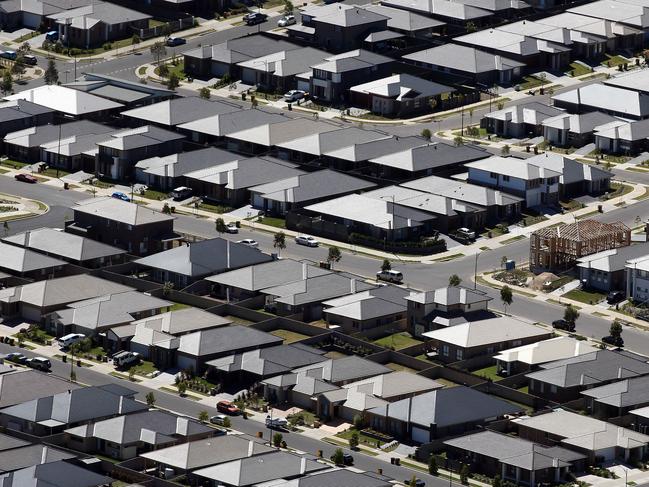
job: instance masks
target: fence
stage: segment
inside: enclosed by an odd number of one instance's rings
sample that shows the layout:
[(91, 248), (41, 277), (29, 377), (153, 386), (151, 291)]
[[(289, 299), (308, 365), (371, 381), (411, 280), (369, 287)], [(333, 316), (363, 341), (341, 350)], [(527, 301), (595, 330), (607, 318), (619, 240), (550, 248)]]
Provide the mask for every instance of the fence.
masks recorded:
[(194, 27), (195, 23), (195, 18), (191, 16), (181, 19), (172, 21), (152, 27), (144, 29), (133, 28), (134, 34), (136, 34), (143, 40), (164, 35), (173, 32)]
[(414, 357), (390, 350), (384, 350), (367, 356), (367, 359), (380, 364), (394, 363), (414, 370), (418, 373), (435, 366)]
[(285, 317), (273, 317), (249, 326), (261, 331), (270, 332), (280, 329), (286, 330), (311, 337), (316, 337), (325, 335), (330, 333), (328, 329), (307, 324), (303, 322)]

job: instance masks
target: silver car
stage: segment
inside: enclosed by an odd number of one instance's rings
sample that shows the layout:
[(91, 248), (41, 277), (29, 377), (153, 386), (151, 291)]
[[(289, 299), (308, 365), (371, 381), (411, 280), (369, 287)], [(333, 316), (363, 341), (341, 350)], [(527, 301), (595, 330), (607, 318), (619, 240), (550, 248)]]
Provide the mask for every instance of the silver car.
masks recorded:
[(299, 245), (302, 245), (310, 247), (317, 247), (319, 246), (319, 242), (314, 237), (303, 235), (299, 235), (295, 237), (295, 243)]
[(283, 27), (285, 27), (291, 25), (296, 24), (296, 19), (294, 15), (287, 15), (283, 17), (278, 21), (278, 26)]

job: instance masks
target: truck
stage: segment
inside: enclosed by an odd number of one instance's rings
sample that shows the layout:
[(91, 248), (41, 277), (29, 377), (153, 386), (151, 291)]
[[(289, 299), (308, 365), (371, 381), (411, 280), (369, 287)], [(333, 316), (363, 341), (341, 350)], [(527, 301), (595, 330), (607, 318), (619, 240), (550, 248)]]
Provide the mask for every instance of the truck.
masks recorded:
[(138, 363), (140, 359), (140, 354), (136, 352), (125, 351), (121, 351), (114, 355), (112, 358), (114, 366), (118, 368), (124, 367), (129, 365), (133, 365)]

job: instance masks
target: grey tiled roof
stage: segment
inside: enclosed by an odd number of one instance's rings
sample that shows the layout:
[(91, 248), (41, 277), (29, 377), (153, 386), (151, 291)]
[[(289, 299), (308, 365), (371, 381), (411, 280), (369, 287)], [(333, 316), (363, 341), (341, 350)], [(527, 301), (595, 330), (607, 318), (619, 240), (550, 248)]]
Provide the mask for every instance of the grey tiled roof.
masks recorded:
[(142, 205), (124, 201), (106, 196), (102, 197), (91, 198), (86, 200), (78, 201), (76, 205), (71, 208), (75, 211), (88, 214), (111, 220), (117, 221), (131, 225), (141, 225), (164, 221), (169, 221), (174, 219), (174, 217), (149, 209)]
[(282, 343), (283, 339), (262, 331), (257, 330), (249, 327), (237, 325), (228, 326), (199, 331), (181, 336), (178, 351), (193, 356), (206, 356), (219, 354), (234, 353), (241, 349), (278, 345)]
[(63, 460), (39, 465), (29, 466), (25, 468), (0, 476), (0, 484), (4, 487), (98, 487), (110, 484), (113, 480), (109, 477), (103, 476)]
[(22, 370), (15, 373), (4, 374), (0, 375), (0, 408), (4, 408), (36, 399), (71, 390), (79, 389), (78, 385), (51, 375), (46, 374), (32, 370)]
[(524, 64), (517, 61), (471, 47), (449, 43), (440, 46), (427, 49), (403, 56), (404, 59), (428, 65), (444, 67), (459, 71), (475, 74), (486, 73), (493, 71), (504, 71), (524, 66)]
[(240, 159), (240, 156), (231, 152), (213, 147), (207, 147), (207, 148), (164, 156), (158, 156), (140, 161), (134, 166), (147, 174), (164, 178), (177, 178), (191, 172), (208, 168)]
[(51, 124), (32, 127), (9, 133), (4, 140), (7, 143), (24, 147), (38, 147), (42, 144), (54, 141), (58, 141), (59, 131), (62, 139), (66, 139), (75, 135), (100, 134), (107, 134), (116, 130), (112, 127), (86, 120), (81, 120), (59, 125), (55, 125)]
[(123, 112), (122, 115), (128, 117), (155, 123), (173, 126), (220, 114), (229, 113), (241, 110), (240, 106), (229, 101), (212, 101), (197, 97), (182, 97), (136, 108)]
[(0, 268), (17, 273), (22, 273), (41, 270), (46, 270), (67, 265), (66, 262), (31, 250), (12, 245), (0, 241)]
[(77, 454), (42, 444), (31, 445), (0, 452), (0, 472), (5, 473), (37, 465), (45, 464), (62, 460), (76, 458)]
[(598, 403), (620, 408), (627, 407), (635, 407), (640, 405), (649, 404), (649, 376), (644, 376), (624, 380), (580, 392), (584, 396), (591, 397)]

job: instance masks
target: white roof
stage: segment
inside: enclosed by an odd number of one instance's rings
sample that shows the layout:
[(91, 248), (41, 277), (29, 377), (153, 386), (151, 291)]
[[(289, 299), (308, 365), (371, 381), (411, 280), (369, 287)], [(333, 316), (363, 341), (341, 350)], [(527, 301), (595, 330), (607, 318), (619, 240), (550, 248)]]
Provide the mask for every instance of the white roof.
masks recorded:
[(553, 96), (553, 100), (578, 105), (582, 105), (625, 114), (636, 117), (643, 117), (649, 114), (649, 100), (644, 96), (637, 92), (603, 84), (593, 84), (572, 90)]
[(58, 85), (46, 85), (23, 91), (4, 98), (7, 100), (15, 100), (22, 99), (65, 113), (72, 115), (80, 115), (118, 108), (122, 107), (123, 105), (89, 93)]
[(598, 348), (583, 340), (577, 340), (571, 337), (565, 336), (559, 337), (505, 350), (494, 356), (495, 359), (505, 362), (520, 362), (531, 365), (536, 365), (558, 360), (570, 358), (595, 351)]
[(469, 169), (469, 176), (471, 173), (471, 169), (476, 169), (508, 176), (519, 179), (527, 180), (544, 179), (561, 176), (561, 173), (550, 169), (532, 164), (528, 160), (508, 157), (493, 156), (489, 158), (465, 164)]
[(625, 23), (635, 27), (643, 28), (649, 26), (649, 5), (644, 4), (634, 5), (627, 1), (602, 0), (571, 8), (567, 11), (592, 17)]

